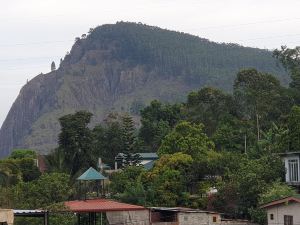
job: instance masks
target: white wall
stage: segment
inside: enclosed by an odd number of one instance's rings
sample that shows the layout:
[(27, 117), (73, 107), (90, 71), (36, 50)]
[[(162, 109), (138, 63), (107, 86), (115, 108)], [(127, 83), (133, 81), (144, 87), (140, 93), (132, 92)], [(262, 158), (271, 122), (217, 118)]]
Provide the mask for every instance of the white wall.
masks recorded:
[[(293, 224), (295, 225), (299, 225), (300, 223), (300, 203), (291, 203), (287, 204), (283, 204), (269, 208), (268, 210), (267, 208), (268, 221), (268, 225), (284, 225), (284, 215), (289, 215), (293, 216)], [(270, 219), (270, 215), (272, 214), (274, 215), (274, 219), (272, 220)]]

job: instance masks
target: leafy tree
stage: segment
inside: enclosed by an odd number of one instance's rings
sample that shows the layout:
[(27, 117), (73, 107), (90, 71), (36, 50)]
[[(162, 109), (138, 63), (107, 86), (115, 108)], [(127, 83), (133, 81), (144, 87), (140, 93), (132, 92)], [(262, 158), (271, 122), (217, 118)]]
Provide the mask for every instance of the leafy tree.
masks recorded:
[(228, 94), (223, 93), (221, 90), (210, 87), (205, 87), (207, 88), (203, 88), (197, 92), (191, 92), (188, 96), (188, 98), (186, 106), (187, 112), (186, 112), (188, 120), (197, 123), (203, 123), (205, 127), (205, 131), (209, 136), (213, 134), (220, 120), (229, 114), (235, 114), (235, 107), (232, 96)]
[(22, 180), (22, 174), (20, 170), (20, 169), (15, 161), (16, 160), (5, 159), (7, 160), (4, 160), (0, 161), (0, 186), (4, 187), (8, 187), (16, 184)]
[(72, 196), (73, 192), (73, 188), (69, 185), (70, 176), (66, 174), (62, 173), (52, 173), (50, 174), (44, 174), (37, 180), (25, 183), (20, 183), (14, 187), (15, 207), (22, 209), (35, 208), (40, 208), (45, 207), (52, 204), (62, 202), (68, 200)]
[(203, 131), (204, 126), (202, 124), (198, 125), (190, 123), (191, 122), (182, 121), (175, 126), (171, 133), (166, 136), (163, 140), (161, 145), (158, 151), (159, 155), (168, 154), (172, 154), (178, 152), (182, 152), (191, 155), (192, 157), (196, 157), (200, 154), (204, 154), (208, 151), (212, 150), (214, 148), (214, 144), (206, 135)]
[(288, 123), (289, 130), (290, 144), (290, 148), (287, 150), (294, 151), (299, 151), (300, 141), (300, 107), (298, 106), (293, 106), (293, 107), (289, 116)]
[(90, 122), (92, 115), (91, 113), (84, 111), (79, 111), (74, 114), (70, 114), (62, 117), (59, 119), (61, 127), (61, 131), (59, 135), (58, 145), (59, 143), (58, 151), (62, 151), (64, 155), (64, 162), (67, 170), (72, 176), (76, 173), (81, 169), (90, 167), (90, 166), (95, 164), (95, 159), (92, 152), (92, 133), (88, 126)]
[(294, 49), (290, 49), (285, 46), (282, 46), (280, 50), (276, 49), (273, 53), (273, 54), (291, 74), (292, 82), (290, 83), (290, 87), (297, 90), (299, 93), (300, 87), (300, 58), (299, 60), (300, 54), (300, 47), (295, 47)]
[(191, 156), (180, 152), (170, 155), (166, 154), (161, 157), (155, 164), (153, 170), (147, 173), (142, 174), (142, 182), (146, 187), (145, 189), (147, 193), (147, 200), (148, 204), (157, 205), (168, 206), (187, 205), (189, 204), (187, 192), (188, 192), (189, 178), (188, 180), (191, 167), (193, 160)]
[(118, 115), (110, 114), (105, 120), (104, 124), (102, 125), (97, 125), (93, 130), (93, 145), (94, 153), (97, 158), (100, 157), (102, 158), (102, 161), (112, 166), (114, 166), (114, 161), (115, 157), (118, 153), (123, 152), (124, 148), (123, 140), (122, 135), (123, 135), (122, 126), (118, 117)]
[(142, 125), (139, 132), (139, 137), (144, 143), (145, 147), (149, 149), (148, 151), (155, 151), (160, 147), (161, 141), (171, 130), (180, 119), (182, 117), (180, 111), (182, 106), (178, 104), (173, 105), (167, 104), (163, 104), (156, 100), (155, 100), (150, 103), (150, 105), (141, 110), (141, 123)]
[(112, 174), (111, 179), (110, 189), (115, 197), (118, 198), (120, 198), (118, 196), (126, 191), (127, 188), (132, 186), (132, 184), (135, 184), (138, 178), (144, 171), (143, 167), (139, 166), (129, 166), (125, 168), (122, 171), (118, 172)]
[(34, 150), (26, 149), (14, 149), (9, 157), (9, 158), (14, 159), (30, 158), (35, 159), (37, 158), (37, 154)]
[(248, 70), (243, 70), (238, 73), (234, 85), (234, 96), (236, 101), (239, 108), (239, 112), (241, 117), (249, 120), (255, 121), (257, 134), (257, 140), (260, 140), (261, 136), (261, 130), (268, 127), (268, 122), (271, 119), (275, 120), (280, 116), (280, 112), (274, 115), (274, 108), (279, 106), (278, 102), (280, 102), (281, 90), (282, 89), (279, 82), (276, 78), (269, 74), (261, 73), (254, 69), (246, 69)]
[(219, 186), (219, 191), (216, 202), (216, 209), (232, 214), (236, 217), (243, 218), (249, 218), (251, 209), (258, 207), (259, 203), (260, 196), (264, 193), (269, 185), (278, 180), (283, 179), (285, 172), (283, 164), (279, 157), (270, 154), (257, 159), (253, 159), (241, 158), (240, 167), (236, 170), (231, 170), (228, 175), (226, 179)]

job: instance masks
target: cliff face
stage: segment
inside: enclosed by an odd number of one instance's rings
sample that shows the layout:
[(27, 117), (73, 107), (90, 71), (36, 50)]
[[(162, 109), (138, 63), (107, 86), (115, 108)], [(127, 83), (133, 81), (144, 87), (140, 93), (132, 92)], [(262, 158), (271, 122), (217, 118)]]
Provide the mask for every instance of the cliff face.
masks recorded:
[(181, 101), (188, 92), (209, 85), (216, 86), (225, 90), (229, 91), (237, 71), (242, 68), (253, 67), (263, 71), (274, 73), (282, 82), (286, 83), (288, 79), (282, 69), (277, 67), (275, 62), (270, 53), (259, 49), (245, 48), (235, 45), (216, 44), (194, 36), (160, 29), (139, 24), (123, 23), (112, 25), (105, 25), (97, 28), (84, 39), (77, 40), (70, 53), (66, 56), (58, 69), (47, 74), (39, 75), (26, 84), (21, 90), (0, 130), (0, 157), (7, 156), (13, 148), (28, 148), (35, 149), (42, 153), (46, 153), (55, 148), (59, 129), (58, 118), (68, 113), (72, 113), (78, 110), (87, 110), (94, 113), (93, 124), (100, 122), (109, 111), (124, 111), (135, 113), (139, 106), (148, 104), (153, 99), (172, 102)]

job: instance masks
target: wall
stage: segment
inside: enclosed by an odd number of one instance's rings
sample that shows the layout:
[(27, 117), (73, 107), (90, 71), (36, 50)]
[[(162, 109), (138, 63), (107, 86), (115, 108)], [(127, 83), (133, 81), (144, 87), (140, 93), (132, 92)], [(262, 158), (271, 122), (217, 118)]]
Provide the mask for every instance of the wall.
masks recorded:
[(107, 212), (106, 215), (109, 222), (109, 224), (113, 224), (132, 225), (150, 225), (150, 219), (149, 210), (138, 210), (136, 211), (123, 211)]
[[(221, 223), (221, 219), (219, 214), (204, 213), (194, 212), (184, 213), (186, 212), (180, 212), (179, 214), (178, 212), (178, 217), (179, 225), (204, 225), (217, 224)], [(216, 217), (216, 221), (214, 224), (213, 220), (213, 217)]]
[[(267, 208), (268, 220), (268, 225), (284, 225), (284, 215), (289, 215), (293, 216), (293, 224), (295, 225), (300, 224), (300, 203), (290, 203), (286, 205), (284, 204), (275, 206), (268, 209)], [(274, 219), (272, 220), (270, 219), (270, 215), (272, 214), (274, 215)]]

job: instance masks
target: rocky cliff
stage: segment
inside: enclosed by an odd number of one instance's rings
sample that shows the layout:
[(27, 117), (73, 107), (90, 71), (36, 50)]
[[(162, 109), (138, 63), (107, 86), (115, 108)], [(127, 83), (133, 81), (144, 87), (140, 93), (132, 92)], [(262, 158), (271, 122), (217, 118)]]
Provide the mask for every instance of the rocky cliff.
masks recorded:
[(69, 54), (65, 56), (58, 69), (47, 74), (40, 74), (25, 85), (11, 108), (7, 117), (0, 130), (0, 157), (7, 156), (13, 148), (30, 148), (35, 149), (42, 153), (46, 153), (55, 148), (59, 126), (57, 119), (63, 115), (84, 109), (94, 113), (93, 124), (100, 122), (109, 111), (123, 111), (136, 113), (140, 107), (155, 99), (172, 102), (181, 101), (188, 92), (209, 85), (218, 87), (229, 91), (237, 71), (243, 68), (254, 67), (262, 71), (273, 73), (284, 83), (288, 83), (288, 78), (282, 69), (278, 67), (270, 52), (263, 50), (243, 47), (231, 44), (218, 44), (191, 35), (133, 23), (119, 23), (111, 25), (104, 25), (91, 30), (86, 37), (77, 39)]

